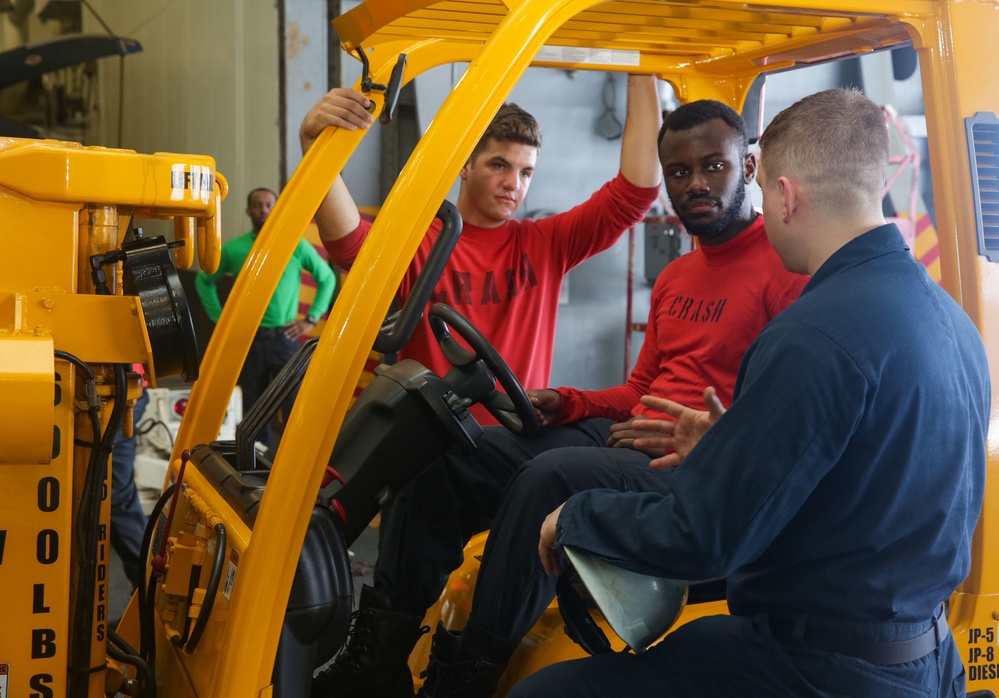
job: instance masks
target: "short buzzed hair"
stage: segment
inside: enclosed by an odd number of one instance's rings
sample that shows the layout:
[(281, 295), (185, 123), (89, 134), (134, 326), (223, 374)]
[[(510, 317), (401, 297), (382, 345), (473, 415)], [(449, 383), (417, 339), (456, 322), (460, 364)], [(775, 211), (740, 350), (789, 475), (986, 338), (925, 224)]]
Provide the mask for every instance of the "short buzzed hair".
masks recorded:
[(276, 201), (277, 195), (274, 191), (269, 188), (265, 187), (258, 187), (253, 189), (248, 193), (247, 198), (247, 207), (250, 207), (252, 203), (252, 198), (255, 193), (263, 191), (271, 193), (274, 197)]
[(665, 118), (658, 136), (658, 144), (661, 148), (666, 131), (686, 131), (714, 119), (721, 119), (729, 126), (739, 139), (740, 154), (744, 157), (748, 152), (748, 137), (745, 122), (742, 116), (729, 105), (715, 100), (698, 100), (681, 106), (673, 111)]
[(473, 162), (479, 153), (487, 146), (489, 139), (500, 141), (512, 142), (535, 147), (540, 151), (542, 139), (540, 126), (534, 117), (514, 103), (505, 103), (499, 110), (492, 120), (472, 152), (470, 158)]
[(880, 209), (889, 158), (889, 138), (883, 113), (880, 107), (856, 89), (830, 89), (806, 97), (779, 113), (766, 129), (760, 140), (762, 168), (766, 182), (785, 176), (799, 181), (818, 206), (828, 210), (849, 210), (862, 206)]

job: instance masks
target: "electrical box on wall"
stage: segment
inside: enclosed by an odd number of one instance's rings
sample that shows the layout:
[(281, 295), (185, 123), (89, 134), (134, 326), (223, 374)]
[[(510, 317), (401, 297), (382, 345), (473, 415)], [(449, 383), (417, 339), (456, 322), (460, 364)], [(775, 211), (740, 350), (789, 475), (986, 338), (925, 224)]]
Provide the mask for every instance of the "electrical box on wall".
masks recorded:
[(662, 270), (673, 260), (692, 249), (692, 241), (677, 222), (647, 220), (644, 226), (644, 248), (645, 254), (644, 275), (648, 284), (652, 285)]

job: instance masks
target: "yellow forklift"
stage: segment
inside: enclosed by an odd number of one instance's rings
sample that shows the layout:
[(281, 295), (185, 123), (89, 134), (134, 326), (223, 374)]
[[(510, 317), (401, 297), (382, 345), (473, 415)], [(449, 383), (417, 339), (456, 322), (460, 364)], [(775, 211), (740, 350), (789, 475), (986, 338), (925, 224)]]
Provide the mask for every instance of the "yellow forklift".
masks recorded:
[[(997, 0), (475, 0), (369, 0), (333, 21), (344, 50), (362, 63), (361, 88), (382, 120), (390, 121), (401, 86), (427, 70), (446, 63), (469, 63), (394, 185), (317, 342), (308, 343), (274, 389), (247, 413), (248, 426), (231, 443), (216, 440), (239, 369), (273, 290), (310, 218), (365, 133), (330, 129), (319, 137), (283, 192), (240, 275), (199, 366), (190, 315), (174, 267), (215, 267), (220, 249), (218, 207), (227, 187), (210, 158), (170, 154), (146, 155), (46, 141), (0, 139), (0, 216), (5, 253), (0, 264), (0, 595), (8, 611), (0, 639), (0, 698), (124, 695), (176, 698), (307, 696), (313, 670), (333, 656), (346, 637), (353, 591), (346, 549), (386, 501), (442, 451), (475, 447), (479, 426), (467, 413), (468, 402), (487, 401), (511, 429), (530, 430), (533, 414), (515, 377), (476, 330), (449, 308), (436, 308), (430, 318), (445, 346), (454, 330), (474, 348), (444, 377), (412, 364), (382, 369), (351, 408), (352, 393), (371, 348), (399, 346), (420, 316), (461, 223), (444, 197), (489, 121), (529, 66), (653, 74), (669, 82), (681, 101), (711, 97), (741, 108), (758, 76), (906, 45), (915, 48), (921, 69), (939, 239), (941, 283), (979, 326), (994, 365), (999, 367), (999, 340), (991, 340), (999, 311), (999, 132), (999, 72), (992, 69), (999, 17)], [(146, 538), (147, 574), (115, 632), (108, 625), (109, 446), (118, 430), (130, 431), (130, 405), (142, 390), (133, 363), (145, 364), (152, 383), (166, 375), (197, 378)], [(999, 689), (999, 558), (986, 555), (996, 521), (997, 447), (990, 441), (987, 491), (968, 578), (951, 599), (948, 618), (967, 667), (970, 695), (993, 696)], [(435, 215), (447, 229), (424, 291), (390, 328), (381, 326), (408, 263)], [(511, 665), (507, 681), (580, 651), (562, 634), (562, 621), (548, 613)], [(298, 379), (302, 387), (274, 458), (259, 457), (246, 434)], [(460, 626), (476, 573), (476, 540), (433, 615)], [(174, 219), (174, 240), (140, 236), (137, 223), (146, 218)], [(678, 622), (725, 610), (724, 603), (688, 604)], [(492, 376), (498, 377), (510, 401), (495, 400)]]

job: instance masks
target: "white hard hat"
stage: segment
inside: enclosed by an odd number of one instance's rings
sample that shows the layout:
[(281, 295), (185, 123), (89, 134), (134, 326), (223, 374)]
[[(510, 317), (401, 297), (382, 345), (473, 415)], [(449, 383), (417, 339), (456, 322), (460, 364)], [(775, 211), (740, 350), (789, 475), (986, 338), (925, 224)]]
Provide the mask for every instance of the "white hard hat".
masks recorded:
[[(686, 603), (688, 588), (688, 582), (639, 574), (611, 564), (585, 551), (566, 546), (563, 549), (576, 572), (612, 629), (635, 653), (641, 653), (666, 633), (679, 617)], [(577, 617), (582, 606), (577, 597), (576, 603), (566, 597), (571, 594), (569, 583), (559, 583), (559, 601), (560, 607), (570, 635), (592, 654), (610, 649), (606, 639), (588, 642), (578, 636), (593, 632), (602, 634), (583, 609), (586, 618)], [(579, 625), (589, 625), (589, 629), (581, 629)]]

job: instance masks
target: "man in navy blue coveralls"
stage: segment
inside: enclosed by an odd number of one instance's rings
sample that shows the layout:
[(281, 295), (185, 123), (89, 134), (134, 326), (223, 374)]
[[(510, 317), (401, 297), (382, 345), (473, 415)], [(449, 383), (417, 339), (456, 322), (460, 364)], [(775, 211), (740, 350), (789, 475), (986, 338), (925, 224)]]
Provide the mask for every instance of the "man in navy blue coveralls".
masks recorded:
[(777, 116), (761, 139), (761, 184), (768, 235), (787, 269), (813, 275), (799, 300), (770, 322), (744, 356), (731, 409), (717, 418), (663, 403), (685, 425), (715, 421), (674, 472), (671, 495), (588, 491), (574, 496), (549, 516), (542, 528), (539, 551), (548, 572), (561, 572), (560, 546), (572, 546), (636, 572), (681, 579), (728, 578), (729, 616), (706, 617), (685, 624), (642, 655), (610, 654), (553, 665), (523, 680), (509, 695), (513, 698), (564, 696), (851, 696), (964, 696), (964, 670), (941, 608), (969, 571), (971, 540), (983, 500), (986, 435), (991, 395), (987, 362), (981, 338), (969, 318), (910, 255), (896, 226), (883, 223), (881, 197), (888, 157), (887, 134), (880, 109), (857, 91), (831, 90), (807, 97)]

